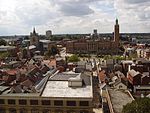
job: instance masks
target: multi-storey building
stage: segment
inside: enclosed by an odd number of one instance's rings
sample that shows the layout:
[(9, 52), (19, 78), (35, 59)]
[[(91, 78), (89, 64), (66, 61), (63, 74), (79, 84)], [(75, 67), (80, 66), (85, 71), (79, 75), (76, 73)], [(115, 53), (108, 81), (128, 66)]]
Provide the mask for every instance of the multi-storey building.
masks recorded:
[[(34, 46), (32, 45), (36, 46), (36, 50), (40, 51), (42, 54), (46, 51), (50, 50), (52, 46), (55, 46), (56, 48), (56, 42), (48, 40), (40, 40), (40, 35), (39, 37), (38, 32), (37, 34), (34, 27), (33, 32), (30, 33), (30, 46)], [(51, 36), (51, 31), (47, 31), (46, 33), (46, 37)]]
[(114, 29), (114, 40), (106, 39), (98, 39), (98, 38), (96, 39), (94, 38), (91, 40), (82, 39), (73, 41), (69, 41), (66, 45), (66, 51), (69, 53), (88, 53), (86, 54), (90, 53), (103, 54), (118, 54), (119, 42), (119, 26), (118, 21), (116, 18), (116, 23)]
[(46, 37), (49, 38), (52, 36), (52, 31), (51, 30), (47, 30), (46, 33)]
[[(0, 98), (0, 113), (91, 113), (92, 111), (92, 101), (93, 97), (92, 82), (92, 77), (90, 74), (78, 73), (57, 73), (57, 71), (53, 71), (53, 75), (52, 72), (46, 73), (49, 75), (46, 75), (44, 79), (43, 79), (34, 87), (33, 92), (29, 92), (11, 93), (11, 91), (7, 89), (9, 88), (4, 86), (0, 86), (0, 90), (3, 90), (3, 92), (0, 92), (1, 93)], [(29, 81), (25, 84), (29, 86), (30, 82)]]

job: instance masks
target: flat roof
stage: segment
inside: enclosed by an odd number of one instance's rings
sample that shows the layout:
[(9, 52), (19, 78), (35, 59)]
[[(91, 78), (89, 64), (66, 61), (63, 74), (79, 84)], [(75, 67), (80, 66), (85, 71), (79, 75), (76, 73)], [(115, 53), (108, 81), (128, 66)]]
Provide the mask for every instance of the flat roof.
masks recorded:
[(108, 89), (109, 94), (112, 105), (115, 113), (122, 113), (123, 106), (127, 104), (127, 103), (131, 103), (133, 100), (133, 99), (129, 94), (129, 92), (121, 90)]
[(9, 88), (8, 86), (0, 86), (0, 92), (5, 90)]
[(17, 48), (14, 46), (6, 46), (2, 45), (1, 47), (0, 45), (0, 51), (4, 51), (11, 50)]
[(14, 98), (21, 97), (29, 97), (27, 98), (34, 97), (39, 97), (40, 95), (40, 93), (3, 93), (5, 94), (1, 94), (0, 97), (6, 97), (4, 96), (11, 97), (16, 97)]
[(124, 64), (132, 64), (134, 62), (131, 60), (122, 60), (121, 62)]
[(93, 98), (93, 94), (92, 87), (93, 86), (89, 85), (81, 87), (75, 87), (77, 88), (72, 87), (68, 87), (68, 81), (48, 81), (44, 90), (41, 96), (44, 97), (59, 97), (74, 98)]
[(79, 73), (60, 73), (56, 74), (56, 75), (51, 77), (51, 78), (48, 79), (50, 80), (66, 80), (66, 81), (70, 78), (79, 76), (81, 74)]
[[(30, 44), (29, 49), (35, 49), (37, 47), (35, 45), (31, 45)], [(26, 47), (25, 47), (26, 49), (28, 48)]]
[(48, 40), (40, 40), (40, 42), (45, 43), (50, 43), (52, 41)]

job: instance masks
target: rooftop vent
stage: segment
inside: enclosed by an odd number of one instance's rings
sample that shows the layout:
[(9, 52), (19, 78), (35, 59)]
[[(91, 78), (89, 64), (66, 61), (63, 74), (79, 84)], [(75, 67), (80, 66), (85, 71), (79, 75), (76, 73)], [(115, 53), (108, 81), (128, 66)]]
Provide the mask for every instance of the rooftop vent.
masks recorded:
[(83, 83), (82, 84), (82, 79), (80, 78), (72, 78), (68, 79), (68, 87), (82, 87)]

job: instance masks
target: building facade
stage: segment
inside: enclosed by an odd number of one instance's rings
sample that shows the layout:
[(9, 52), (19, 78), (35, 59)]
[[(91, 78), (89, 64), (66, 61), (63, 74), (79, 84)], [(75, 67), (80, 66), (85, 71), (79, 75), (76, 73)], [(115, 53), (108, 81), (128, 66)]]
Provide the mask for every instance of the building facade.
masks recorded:
[(52, 32), (53, 31), (49, 30), (47, 31), (46, 32), (46, 37), (49, 38), (52, 36)]
[(3, 85), (3, 87), (0, 86), (0, 90), (2, 89), (3, 91), (0, 96), (0, 113), (92, 113), (93, 109), (92, 102), (93, 98), (92, 81), (92, 76), (79, 73), (57, 73), (57, 71), (55, 71), (53, 75), (48, 75), (43, 79), (41, 81), (38, 85), (35, 86), (35, 91), (39, 90), (41, 92), (23, 93), (8, 93)]
[(0, 113), (91, 113), (92, 111), (91, 100), (78, 98), (58, 98), (42, 97), (31, 94), (31, 97), (29, 94), (28, 96), (25, 94), (19, 94), (21, 95), (7, 96), (1, 96), (0, 99)]
[(37, 34), (34, 27), (33, 32), (33, 34), (31, 31), (30, 36), (30, 45), (35, 45), (37, 48), (39, 45), (39, 39), (38, 32)]
[(88, 53), (102, 54), (100, 55), (107, 54), (118, 54), (119, 42), (119, 26), (118, 21), (116, 18), (116, 23), (114, 29), (114, 40), (106, 39), (96, 39), (94, 38), (90, 40), (83, 39), (71, 41), (68, 41), (66, 45), (66, 51), (69, 53), (81, 53), (85, 54), (83, 53), (90, 54)]

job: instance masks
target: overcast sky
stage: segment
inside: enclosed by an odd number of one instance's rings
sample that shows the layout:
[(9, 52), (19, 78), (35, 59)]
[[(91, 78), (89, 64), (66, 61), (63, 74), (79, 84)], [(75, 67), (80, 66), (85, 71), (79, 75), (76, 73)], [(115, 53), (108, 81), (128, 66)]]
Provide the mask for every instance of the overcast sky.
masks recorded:
[(53, 34), (80, 33), (92, 33), (94, 29), (98, 29), (98, 33), (109, 33), (113, 32), (113, 26), (115, 23), (115, 19), (117, 18), (119, 19), (120, 29), (121, 32), (150, 32), (150, 0), (0, 0), (0, 35), (6, 35), (29, 34), (32, 30), (35, 25), (36, 31), (40, 34), (45, 34), (45, 30), (52, 30)]

